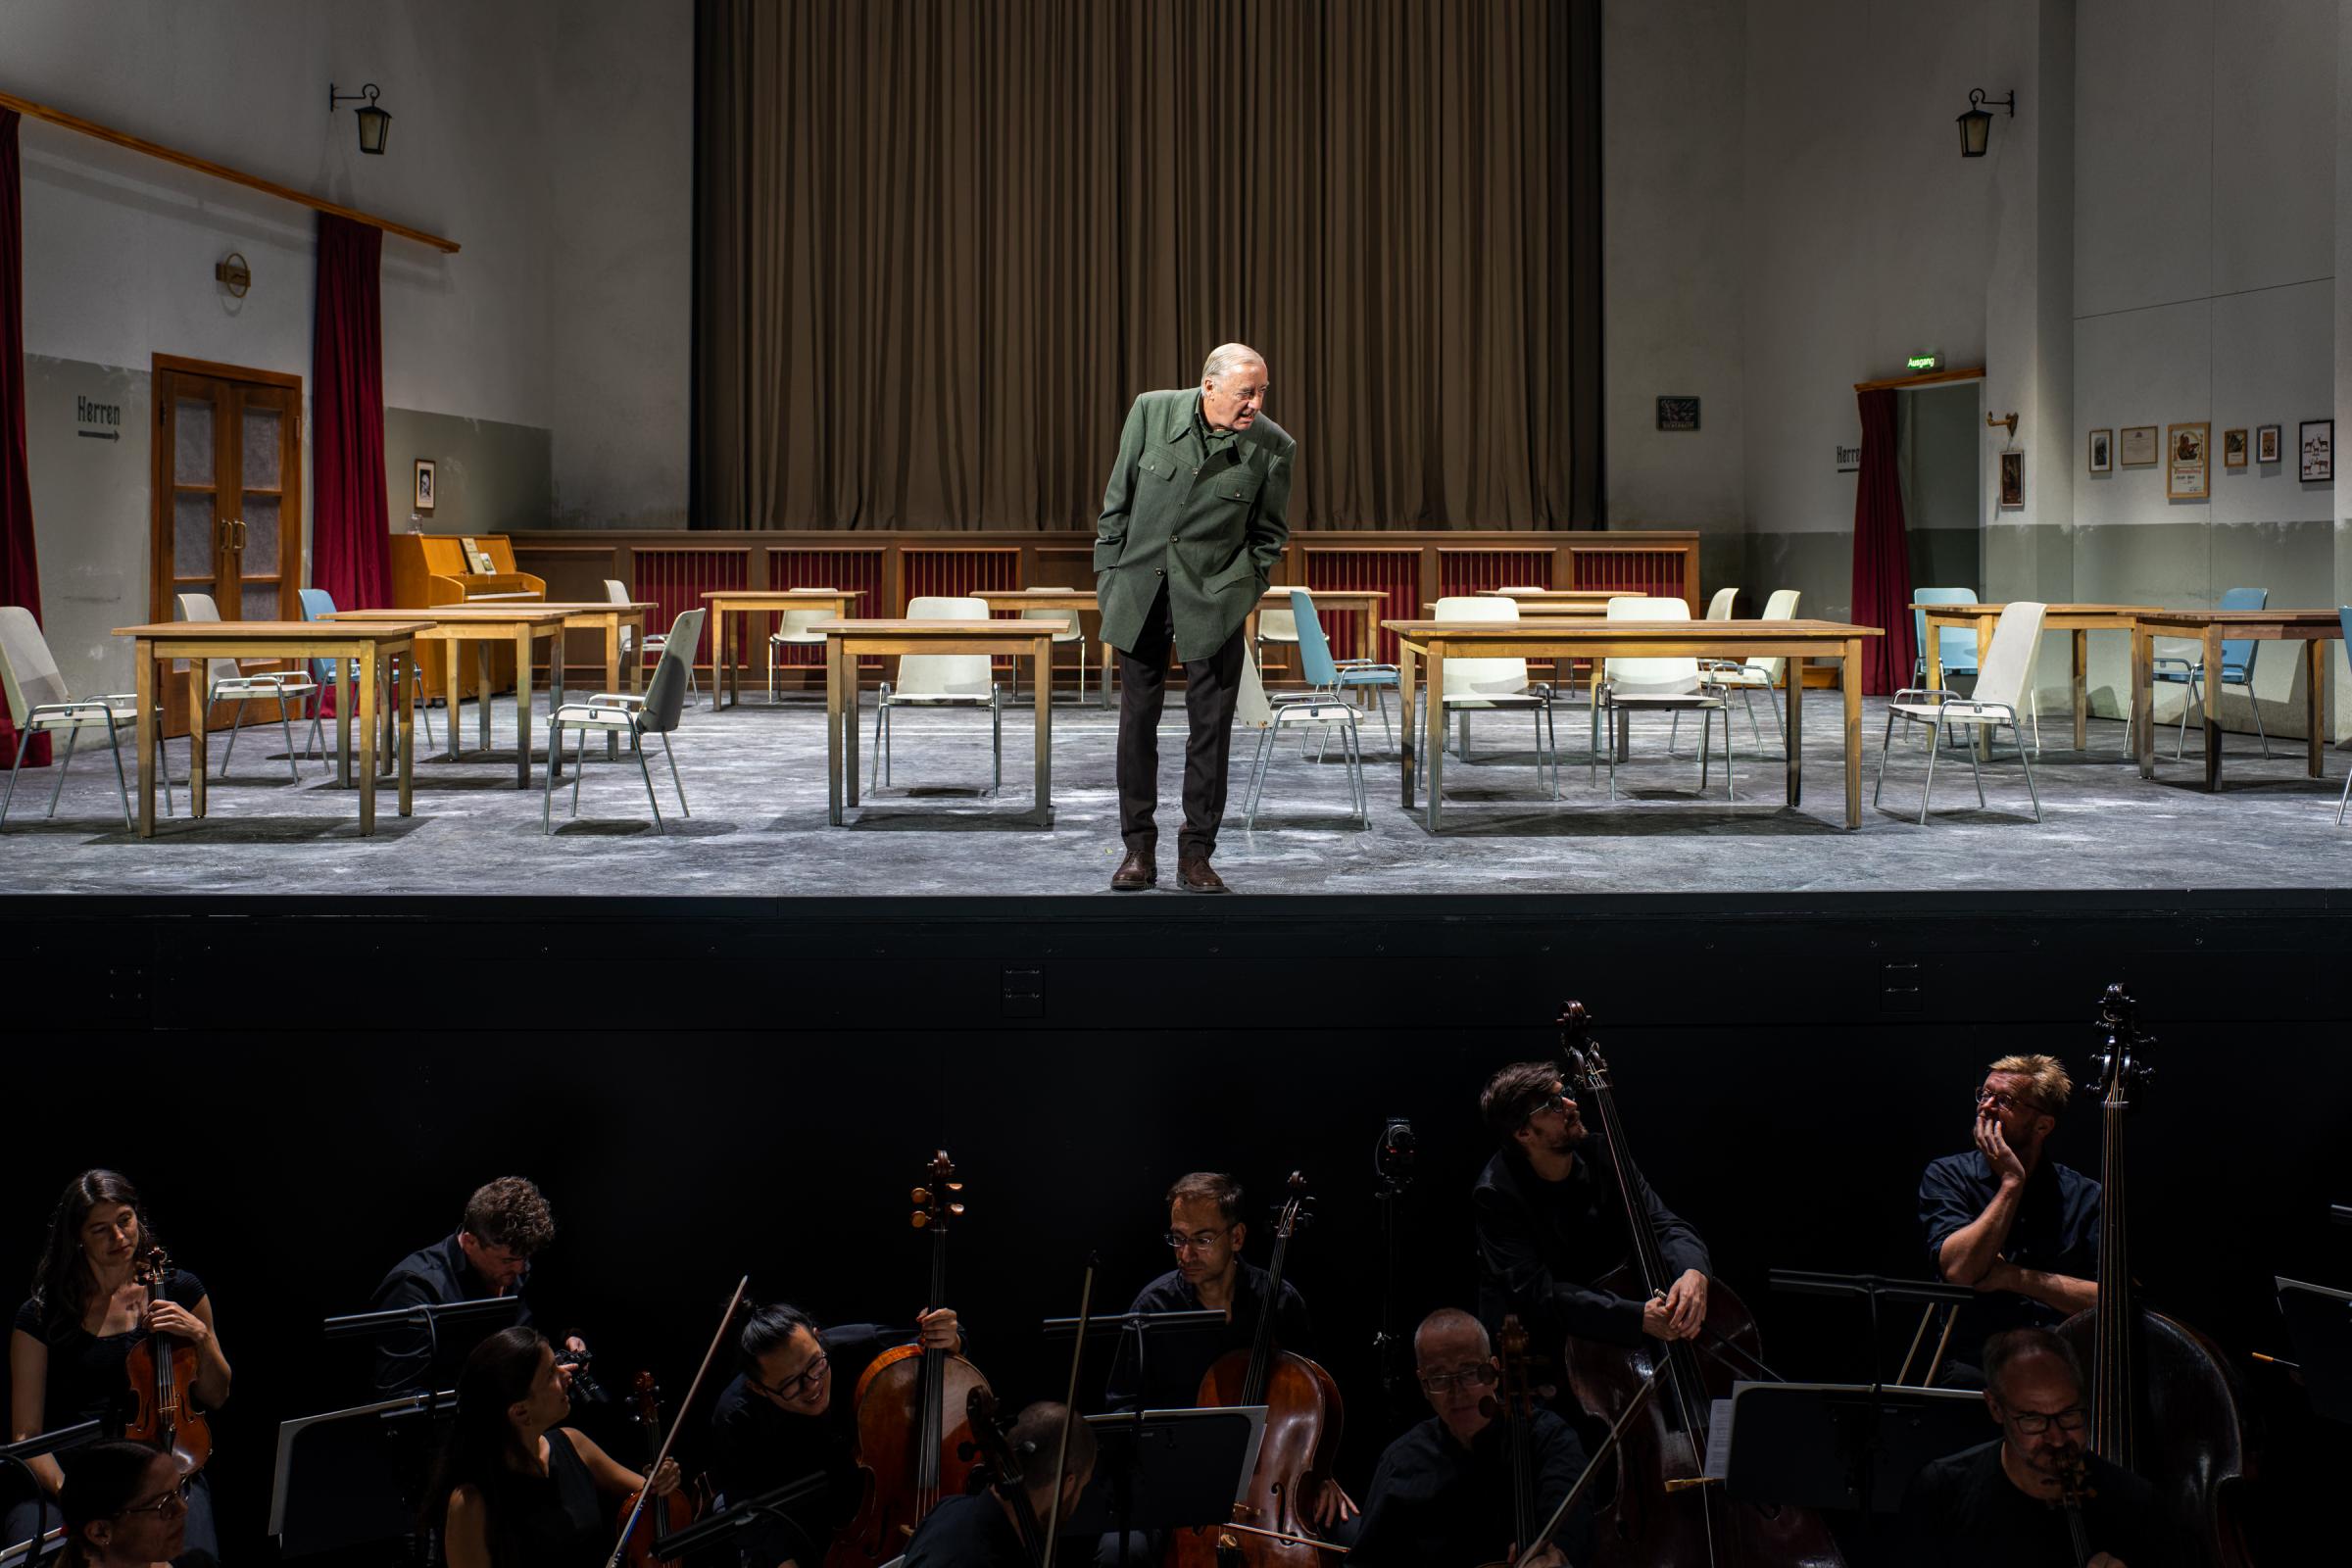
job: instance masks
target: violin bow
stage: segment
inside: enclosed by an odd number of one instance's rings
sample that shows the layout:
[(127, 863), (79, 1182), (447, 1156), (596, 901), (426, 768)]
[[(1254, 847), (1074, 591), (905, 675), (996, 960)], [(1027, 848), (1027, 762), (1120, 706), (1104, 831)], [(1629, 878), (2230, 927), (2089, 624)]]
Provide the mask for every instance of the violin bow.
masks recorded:
[(1053, 1568), (1061, 1515), (1062, 1482), (1073, 1422), (1079, 1374), (1091, 1310), (1091, 1298), (1098, 1262), (1097, 1256), (1090, 1254), (1084, 1273), (1077, 1327), (1065, 1395), (1064, 1415), (1054, 1467), (1053, 1496), (1047, 1520), (1042, 1568)]
[(670, 1427), (648, 1473), (607, 1563), (607, 1568), (620, 1568), (626, 1557), (627, 1544), (651, 1497), (653, 1478), (668, 1458), (682, 1420), (699, 1393), (745, 1298), (749, 1282), (748, 1275), (741, 1278), (730, 1298), (687, 1393), (673, 1412)]

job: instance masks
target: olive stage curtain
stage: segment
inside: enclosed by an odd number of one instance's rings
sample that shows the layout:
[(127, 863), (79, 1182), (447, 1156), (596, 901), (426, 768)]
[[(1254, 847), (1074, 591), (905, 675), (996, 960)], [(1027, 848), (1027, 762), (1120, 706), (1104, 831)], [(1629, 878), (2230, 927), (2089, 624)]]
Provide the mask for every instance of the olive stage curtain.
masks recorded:
[(1594, 526), (1599, 495), (1598, 0), (699, 0), (697, 49), (694, 523), (714, 528), (1092, 528), (1128, 404), (1145, 389), (1193, 385), (1212, 345), (1240, 339), (1269, 361), (1268, 414), (1300, 442), (1290, 520), (1295, 527)]

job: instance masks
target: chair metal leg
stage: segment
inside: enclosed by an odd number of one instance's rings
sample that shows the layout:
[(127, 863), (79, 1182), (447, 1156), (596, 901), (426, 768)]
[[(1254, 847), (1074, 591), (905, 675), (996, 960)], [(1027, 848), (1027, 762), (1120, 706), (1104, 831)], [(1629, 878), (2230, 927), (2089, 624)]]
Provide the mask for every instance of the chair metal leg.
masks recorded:
[(2024, 770), (2033, 804), (2035, 823), (2039, 823), (2041, 819), (2037, 791), (2032, 774), (2030, 760), (2027, 756), (2022, 736), (2018, 736), (2021, 766)]
[(1753, 688), (1741, 687), (1742, 698), (1751, 726), (1751, 738), (1755, 746), (1757, 756), (1760, 760), (1764, 758), (1761, 740), (1760, 725), (1757, 721), (1753, 705)]
[(290, 776), (295, 782), (299, 782), (299, 773), (296, 761), (290, 720), (287, 714), (285, 699), (281, 696), (278, 703), (286, 746)]
[(63, 783), (76, 745), (80, 726), (76, 724), (67, 730), (69, 738), (64, 758), (58, 764), (58, 773), (44, 819), (52, 818), (61, 794)]
[(2244, 689), (2248, 697), (2249, 705), (2252, 710), (2262, 747), (2262, 754), (2265, 760), (2269, 760), (2271, 756), (2261, 715), (2259, 703), (2249, 680)]
[[(1980, 802), (1981, 808), (1986, 805), (1983, 788), (1979, 746), (1971, 745), (1968, 750)], [(2022, 756), (2023, 738), (2022, 733), (2018, 736)]]
[(1874, 809), (1881, 804), (1892, 727), (1897, 715), (1890, 706), (1887, 714), (1886, 731), (1883, 737), (1881, 760), (1873, 797)]
[[(1701, 760), (1701, 790), (1702, 796), (1709, 778), (1710, 743), (1713, 724), (1707, 710), (1701, 709), (1702, 718)], [(1680, 709), (1673, 715), (1679, 728)], [(1670, 730), (1670, 757), (1672, 753), (1672, 734)]]
[(157, 733), (155, 745), (157, 771), (161, 777), (167, 799), (167, 815), (175, 816), (175, 808), (172, 791), (172, 782), (166, 747), (164, 716), (159, 705), (155, 717)]
[(1258, 745), (1250, 763), (1243, 806), (1246, 830), (1253, 829), (1255, 808), (1263, 779), (1266, 756), (1273, 733), (1273, 725), (1261, 729)]
[(585, 755), (584, 730), (577, 730), (578, 739), (575, 744), (574, 755), (575, 761), (571, 792), (570, 814), (576, 817), (581, 783), (584, 776), (584, 760)]
[[(2345, 819), (2346, 808), (2352, 805), (2352, 771), (2348, 771), (2345, 788), (2339, 800), (2339, 809), (2335, 824), (2341, 826)], [(4, 810), (0, 810), (0, 821), (4, 821)]]
[(0, 827), (4, 827), (9, 808), (13, 801), (13, 795), (22, 761), (34, 732), (29, 729), (20, 730), (20, 743), (12, 765), (6, 797), (0, 799)]
[(887, 760), (888, 719), (890, 708), (886, 689), (876, 709), (874, 741), (869, 765), (869, 791), (875, 788)]
[(122, 763), (118, 729), (111, 716), (108, 723), (110, 748), (113, 754), (126, 829), (134, 826), (127, 791), (127, 786)]
[(1386, 699), (1387, 687), (1374, 687), (1375, 699), (1383, 721), (1384, 731), (1384, 742), (1389, 754), (1393, 756), (1397, 752), (1395, 731), (1391, 724)]
[(1935, 764), (1937, 755), (1944, 743), (1944, 730), (1948, 727), (1939, 716), (1936, 721), (1929, 749), (1928, 765), (1919, 819), (1919, 824), (1924, 825), (1927, 819), (1932, 793)]
[(665, 755), (680, 804), (682, 817), (690, 817), (691, 813), (688, 807), (666, 731), (661, 733)]
[(1588, 687), (1589, 728), (1589, 784), (1597, 784), (1599, 750), (1601, 744), (1599, 692), (1600, 682), (1597, 671)]
[[(544, 772), (543, 793), (543, 837), (552, 834), (552, 793), (556, 769), (552, 765)], [(549, 747), (551, 759), (560, 753), (563, 725), (561, 719), (551, 719)], [(575, 785), (578, 772), (575, 768)]]
[(1561, 785), (1556, 734), (1556, 721), (1551, 704), (1547, 699), (1542, 711), (1550, 765), (1552, 798), (1555, 802), (1560, 799)]
[[(305, 756), (322, 755), (322, 711), (325, 687), (321, 684), (312, 697), (309, 728), (305, 741)], [(334, 769), (334, 760), (322, 758), (325, 771), (331, 774)]]
[[(1679, 743), (1679, 728), (1680, 710), (1676, 710), (1672, 715), (1672, 722), (1670, 726), (1669, 751), (1670, 757), (1675, 751)], [(1702, 748), (1704, 743), (1702, 738)]]
[(658, 833), (665, 834), (666, 828), (659, 808), (658, 796), (653, 785), (644, 750), (641, 746), (635, 750), (640, 765), (641, 773), (656, 822)]
[[(245, 727), (245, 705), (241, 702), (228, 710), (228, 746), (220, 755), (220, 777), (228, 778), (228, 760), (237, 755), (237, 732)], [(208, 719), (213, 716), (212, 704), (206, 703), (203, 715)]]
[(2188, 692), (2181, 712), (2176, 750), (2176, 761), (2181, 760), (2184, 750), (2185, 730), (2191, 707), (2201, 707), (2201, 696), (2199, 689), (2198, 671), (2192, 670), (2189, 677)]
[[(1003, 704), (997, 692), (992, 686), (992, 740), (993, 752), (992, 794), (1001, 794), (1003, 787), (1003, 727), (1002, 723)], [(1037, 693), (1039, 702), (1046, 701), (1048, 693)]]
[(1361, 751), (1361, 739), (1355, 724), (1350, 722), (1348, 729), (1347, 746), (1357, 817), (1361, 826), (1368, 829), (1370, 825), (1368, 800)]

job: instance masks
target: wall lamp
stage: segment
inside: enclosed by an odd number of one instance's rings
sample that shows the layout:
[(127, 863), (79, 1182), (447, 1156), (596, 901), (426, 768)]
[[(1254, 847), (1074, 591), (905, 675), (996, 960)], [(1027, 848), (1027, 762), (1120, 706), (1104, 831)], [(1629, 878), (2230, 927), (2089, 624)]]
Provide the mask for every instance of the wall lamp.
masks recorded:
[(361, 153), (381, 156), (385, 151), (391, 115), (376, 105), (379, 89), (374, 83), (365, 84), (361, 90), (353, 94), (338, 94), (330, 80), (330, 116), (341, 102), (366, 100), (366, 106), (355, 111)]
[(2016, 95), (2015, 90), (2004, 100), (1994, 100), (1982, 88), (1971, 90), (1969, 110), (1957, 118), (1961, 138), (1963, 158), (1980, 158), (1986, 155), (1989, 129), (1993, 117), (1983, 105), (1989, 104), (2006, 108), (2011, 117), (2015, 117)]

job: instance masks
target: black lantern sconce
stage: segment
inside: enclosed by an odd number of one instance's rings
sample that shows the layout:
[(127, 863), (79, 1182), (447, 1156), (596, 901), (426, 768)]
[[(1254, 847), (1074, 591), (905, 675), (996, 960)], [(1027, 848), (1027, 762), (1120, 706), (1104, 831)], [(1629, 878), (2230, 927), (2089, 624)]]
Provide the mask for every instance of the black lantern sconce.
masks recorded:
[(1992, 115), (1983, 105), (1989, 104), (2007, 109), (2011, 117), (2015, 117), (2016, 95), (2014, 91), (2004, 100), (1992, 100), (1984, 89), (1971, 89), (1969, 110), (1957, 118), (1961, 138), (1961, 153), (1964, 158), (1981, 158), (1986, 155)]
[(381, 156), (385, 151), (391, 116), (375, 104), (380, 91), (374, 83), (368, 83), (355, 94), (337, 94), (330, 80), (330, 116), (341, 102), (365, 100), (365, 106), (355, 111), (361, 153)]

